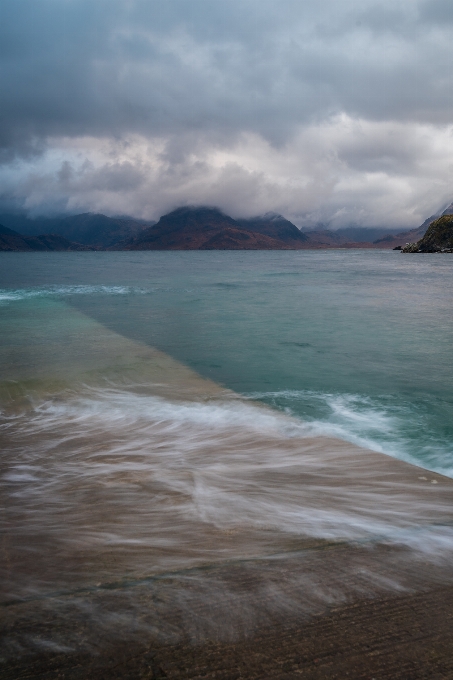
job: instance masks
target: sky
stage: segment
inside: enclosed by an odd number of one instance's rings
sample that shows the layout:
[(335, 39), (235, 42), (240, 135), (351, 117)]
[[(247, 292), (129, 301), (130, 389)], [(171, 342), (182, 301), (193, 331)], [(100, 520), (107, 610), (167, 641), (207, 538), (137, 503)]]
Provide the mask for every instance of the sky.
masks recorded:
[(301, 226), (324, 224), (330, 228), (350, 226), (413, 228), (453, 200), (453, 1), (443, 0), (1, 0), (0, 11), (0, 210), (25, 209), (30, 216), (99, 212), (153, 219), (181, 205), (214, 205), (236, 218), (277, 211)]

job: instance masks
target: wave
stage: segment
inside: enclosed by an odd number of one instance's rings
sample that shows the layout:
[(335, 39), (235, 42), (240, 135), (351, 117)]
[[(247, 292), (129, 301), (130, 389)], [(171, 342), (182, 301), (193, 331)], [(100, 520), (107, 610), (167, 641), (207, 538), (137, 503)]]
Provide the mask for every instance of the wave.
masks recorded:
[(17, 289), (0, 289), (0, 304), (24, 299), (48, 297), (63, 297), (75, 295), (90, 295), (94, 294), (115, 295), (139, 295), (148, 294), (155, 291), (152, 289), (129, 286), (88, 285), (69, 285), (65, 286), (59, 285), (51, 285), (51, 286)]
[[(414, 545), (453, 544), (453, 529), (448, 527), (420, 538), (427, 524), (449, 522), (449, 507), (443, 495), (451, 487), (430, 475), (420, 477), (420, 470), (392, 468), (385, 458), (329, 438), (343, 430), (320, 423), (305, 423), (275, 411), (236, 399), (230, 401), (178, 402), (129, 390), (88, 388), (81, 394), (67, 393), (34, 406), (32, 411), (3, 417), (2, 428), (9, 441), (7, 471), (3, 478), (4, 491), (23, 520), (20, 529), (30, 536), (48, 531), (56, 542), (89, 546), (133, 545), (156, 549), (156, 562), (175, 563), (214, 554), (224, 556), (235, 554), (237, 546), (227, 547), (224, 536), (246, 534), (252, 554), (261, 543), (255, 532), (267, 532), (267, 542), (278, 544), (281, 536), (335, 540), (389, 540)], [(434, 496), (427, 490), (433, 481), (442, 489)], [(369, 422), (357, 414), (356, 422)]]
[(335, 437), (352, 443), (393, 457), (449, 477), (453, 477), (453, 449), (450, 432), (442, 432), (441, 424), (433, 422), (433, 414), (440, 413), (439, 418), (449, 422), (449, 413), (442, 414), (442, 409), (451, 411), (451, 406), (432, 396), (425, 395), (417, 400), (404, 400), (400, 396), (384, 395), (373, 397), (357, 394), (343, 394), (318, 392), (307, 390), (279, 390), (266, 392), (254, 392), (247, 395), (249, 399), (260, 400), (293, 416), (302, 417), (314, 435)]

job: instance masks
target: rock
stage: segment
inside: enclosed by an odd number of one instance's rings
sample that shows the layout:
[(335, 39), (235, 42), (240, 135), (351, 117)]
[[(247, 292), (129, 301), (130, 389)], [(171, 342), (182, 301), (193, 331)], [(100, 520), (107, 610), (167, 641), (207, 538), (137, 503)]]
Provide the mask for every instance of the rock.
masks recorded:
[(445, 214), (433, 222), (432, 221), (425, 234), (420, 240), (415, 243), (408, 243), (401, 251), (405, 253), (438, 253), (453, 252), (453, 214)]

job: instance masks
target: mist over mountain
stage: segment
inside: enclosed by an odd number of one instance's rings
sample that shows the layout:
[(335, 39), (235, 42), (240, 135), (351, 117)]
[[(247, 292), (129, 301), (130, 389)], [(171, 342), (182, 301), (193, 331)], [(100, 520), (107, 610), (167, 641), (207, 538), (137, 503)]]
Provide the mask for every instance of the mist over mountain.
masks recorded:
[[(392, 233), (385, 229), (369, 229), (354, 227), (335, 231), (324, 229), (303, 232), (283, 216), (275, 213), (267, 213), (261, 216), (234, 219), (217, 208), (202, 206), (185, 206), (177, 209), (161, 217), (158, 223), (144, 230), (133, 238), (117, 243), (112, 249), (146, 250), (237, 249), (311, 249), (344, 247), (349, 248), (383, 248), (390, 249), (405, 243), (416, 234), (422, 235), (426, 229), (421, 227), (408, 232)], [(376, 235), (382, 238), (375, 239)]]
[(397, 235), (401, 230), (397, 228), (384, 228), (372, 227), (368, 228), (357, 226), (352, 226), (350, 227), (346, 227), (335, 230), (335, 234), (345, 239), (350, 242), (372, 242), (378, 239), (393, 233)]
[(402, 250), (406, 253), (432, 253), (453, 252), (453, 203), (443, 212), (441, 216), (431, 222), (421, 239), (415, 242), (408, 243)]
[(451, 185), (452, 129), (452, 3), (448, 0), (341, 0), (314, 1), (229, 0), (223, 3), (200, 0), (131, 1), (3, 0), (1, 4), (2, 42), (0, 77), (2, 88), (0, 136), (0, 213), (24, 208), (34, 215), (69, 213), (123, 215), (156, 220), (183, 204), (213, 205), (237, 219), (273, 211), (282, 214), (294, 224), (316, 230), (320, 222), (333, 231), (353, 225), (410, 230), (450, 197)]
[(281, 215), (269, 212), (264, 215), (246, 219), (236, 219), (236, 223), (247, 230), (262, 234), (282, 241), (288, 244), (298, 245), (308, 241), (308, 237), (292, 223)]
[(107, 248), (122, 240), (130, 238), (138, 234), (154, 222), (137, 221), (132, 218), (112, 218), (102, 214), (85, 213), (76, 215), (48, 218), (40, 218), (32, 219), (22, 214), (6, 214), (0, 215), (0, 222), (23, 235), (30, 236), (37, 236), (43, 234), (56, 234), (70, 241), (74, 241), (85, 245), (102, 248)]
[(79, 243), (72, 242), (56, 234), (45, 234), (37, 236), (24, 236), (15, 231), (0, 224), (0, 252), (49, 251), (76, 251), (91, 250), (88, 246), (83, 245)]
[[(30, 218), (23, 214), (13, 213), (0, 215), (0, 220), (3, 224), (3, 238), (12, 238), (11, 249), (38, 249), (48, 247), (52, 249), (78, 249), (85, 247), (92, 249), (138, 250), (213, 249), (280, 249), (359, 248), (398, 248), (422, 238), (428, 227), (437, 217), (432, 215), (417, 228), (401, 232), (395, 229), (371, 228), (353, 226), (336, 230), (328, 229), (322, 225), (310, 231), (304, 231), (280, 214), (271, 211), (259, 216), (235, 219), (216, 207), (202, 206), (182, 206), (162, 216), (157, 223), (132, 218), (127, 216), (117, 217), (89, 213), (49, 218)], [(438, 212), (436, 216), (453, 214), (453, 203)], [(34, 238), (42, 239), (48, 236), (47, 246), (40, 241), (30, 240)], [(17, 239), (21, 236), (28, 240), (22, 242)]]
[(280, 216), (275, 215), (241, 221), (235, 220), (218, 209), (211, 207), (195, 207), (187, 206), (178, 208), (170, 213), (161, 217), (157, 224), (146, 229), (136, 237), (118, 244), (114, 249), (139, 250), (196, 250), (225, 249), (231, 250), (270, 249), (295, 249), (307, 240), (294, 225)]

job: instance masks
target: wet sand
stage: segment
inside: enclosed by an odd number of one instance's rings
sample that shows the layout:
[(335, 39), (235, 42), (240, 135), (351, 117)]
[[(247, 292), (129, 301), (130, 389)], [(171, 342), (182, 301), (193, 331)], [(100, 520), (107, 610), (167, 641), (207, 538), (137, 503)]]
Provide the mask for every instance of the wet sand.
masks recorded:
[[(6, 653), (1, 675), (6, 680), (33, 678), (105, 678), (346, 678), (453, 678), (453, 563), (450, 552), (437, 548), (435, 553), (377, 539), (351, 541), (292, 538), (273, 535), (257, 531), (212, 532), (199, 538), (203, 542), (210, 540), (213, 552), (229, 541), (236, 545), (233, 554), (253, 550), (263, 554), (253, 559), (231, 559), (224, 563), (207, 562), (202, 566), (146, 576), (83, 585), (66, 592), (41, 592), (23, 599), (4, 601), (0, 614)], [(383, 481), (378, 477), (385, 472), (385, 487), (394, 482), (404, 497), (410, 484), (413, 504), (419, 499), (420, 508), (434, 495), (445, 503), (437, 520), (447, 522), (453, 482), (373, 453), (377, 487)], [(114, 555), (109, 555), (109, 572), (115, 573)], [(433, 524), (424, 527), (435, 531), (436, 517), (429, 515)], [(421, 529), (422, 540), (429, 540), (429, 531)], [(277, 550), (273, 555), (265, 556), (266, 551)]]
[[(69, 328), (66, 339), (58, 337), (55, 346), (65, 342), (72, 363), (51, 375), (46, 367), (55, 364), (52, 347), (38, 341), (29, 367), (22, 361), (22, 374), (2, 385), (14, 418), (2, 436), (11, 469), (24, 450), (40, 472), (30, 493), (24, 482), (11, 478), (1, 549), (4, 590), (0, 613), (3, 642), (1, 677), (6, 680), (24, 678), (453, 678), (453, 480), (341, 441), (311, 436), (293, 419), (244, 401), (159, 352), (122, 338), (91, 322), (78, 319), (79, 337)], [(42, 353), (40, 381), (30, 379), (38, 351)], [(95, 391), (107, 382), (113, 391), (106, 396)], [(91, 349), (88, 365), (80, 344)], [(179, 451), (172, 468), (168, 466), (174, 450)], [(123, 423), (120, 417), (126, 407), (131, 412)], [(75, 387), (71, 371), (78, 374), (79, 387)]]
[[(229, 678), (408, 678), (453, 678), (453, 570), (451, 566), (414, 563), (405, 552), (394, 548), (367, 548), (339, 545), (309, 550), (274, 562), (247, 563), (218, 567), (213, 572), (169, 577), (161, 581), (135, 586), (133, 594), (126, 588), (94, 593), (80, 607), (75, 596), (12, 606), (2, 613), (5, 634), (17, 639), (31, 637), (42, 640), (42, 647), (29, 655), (12, 658), (3, 666), (2, 679), (34, 678)], [(140, 602), (141, 616), (131, 616), (127, 632), (118, 630), (105, 618), (108, 611), (113, 616), (132, 612), (134, 603)], [(319, 602), (315, 588), (325, 588), (325, 602)], [(298, 577), (302, 571), (312, 582), (304, 585)], [(397, 579), (399, 588), (388, 587), (393, 579)], [(97, 608), (104, 611), (104, 619), (95, 614)], [(263, 587), (263, 583), (273, 584), (274, 589)], [(45, 643), (53, 637), (53, 646)]]

